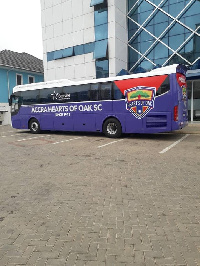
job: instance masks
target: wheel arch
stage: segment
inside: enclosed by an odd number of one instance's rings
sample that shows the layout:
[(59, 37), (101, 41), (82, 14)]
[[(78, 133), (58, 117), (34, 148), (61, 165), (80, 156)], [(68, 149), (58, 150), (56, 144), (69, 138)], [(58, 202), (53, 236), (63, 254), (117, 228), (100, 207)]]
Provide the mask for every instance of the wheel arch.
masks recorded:
[(109, 115), (111, 116), (107, 116), (103, 121), (102, 126), (102, 131), (103, 133), (103, 128), (105, 123), (108, 119), (113, 118), (119, 121), (120, 124), (123, 131), (123, 127), (120, 119), (119, 118), (119, 117), (113, 115)]
[(30, 123), (32, 119), (36, 119), (39, 123), (40, 122), (38, 118), (34, 116), (33, 116), (29, 118), (28, 123), (28, 129), (30, 129)]

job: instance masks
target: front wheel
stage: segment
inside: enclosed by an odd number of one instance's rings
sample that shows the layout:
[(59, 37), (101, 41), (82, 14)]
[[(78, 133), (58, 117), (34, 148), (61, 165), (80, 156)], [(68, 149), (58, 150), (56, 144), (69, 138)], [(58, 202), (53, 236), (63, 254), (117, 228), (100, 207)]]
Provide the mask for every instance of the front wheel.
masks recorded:
[(115, 118), (111, 118), (107, 119), (104, 123), (103, 128), (103, 132), (107, 137), (112, 138), (117, 138), (121, 136), (122, 132), (122, 130), (120, 122)]
[(29, 123), (29, 128), (31, 132), (31, 133), (36, 134), (38, 134), (40, 131), (40, 125), (38, 120), (34, 118), (35, 119), (31, 119)]

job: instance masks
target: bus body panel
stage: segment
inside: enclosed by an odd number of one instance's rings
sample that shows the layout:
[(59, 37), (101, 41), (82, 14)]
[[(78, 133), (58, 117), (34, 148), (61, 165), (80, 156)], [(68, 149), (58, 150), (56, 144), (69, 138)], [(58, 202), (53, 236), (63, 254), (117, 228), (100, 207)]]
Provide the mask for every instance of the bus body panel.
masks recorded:
[[(111, 83), (102, 83), (104, 86), (103, 94), (109, 93), (105, 89), (108, 84), (108, 90), (111, 86), (115, 91), (111, 92), (111, 95), (117, 95), (119, 90), (124, 99), (71, 102), (32, 104), (32, 99), (30, 105), (21, 105), (18, 111), (13, 112), (12, 117), (12, 127), (19, 129), (28, 129), (30, 120), (34, 118), (39, 121), (41, 130), (78, 131), (102, 132), (104, 122), (109, 118), (113, 117), (120, 121), (123, 133), (152, 133), (167, 132), (180, 129), (187, 125), (187, 98), (184, 77), (185, 70), (180, 68), (174, 73), (160, 75), (148, 77), (131, 78), (121, 79), (117, 81), (113, 80), (112, 86)], [(51, 87), (51, 91), (55, 97), (56, 93), (56, 86), (55, 91)], [(86, 99), (87, 97), (84, 91), (80, 91)], [(161, 87), (164, 91), (160, 90)], [(66, 89), (68, 87), (62, 87)], [(93, 91), (93, 94), (97, 92)], [(61, 97), (67, 97), (65, 95)]]

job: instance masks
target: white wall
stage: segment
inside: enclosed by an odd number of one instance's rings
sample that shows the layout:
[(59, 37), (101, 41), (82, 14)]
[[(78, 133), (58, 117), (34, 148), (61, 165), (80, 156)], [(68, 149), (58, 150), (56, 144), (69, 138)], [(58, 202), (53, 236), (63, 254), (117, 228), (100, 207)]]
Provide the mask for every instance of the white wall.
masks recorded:
[[(95, 41), (94, 20), (94, 7), (90, 7), (91, 0), (41, 0), (42, 14), (43, 43), (44, 55), (44, 77), (45, 81), (63, 78), (74, 80), (92, 79), (96, 77), (95, 62), (93, 58), (93, 53), (65, 58), (47, 62), (47, 52), (58, 50), (78, 45)], [(127, 41), (126, 8), (126, 1), (120, 0), (108, 0), (108, 29), (109, 69), (109, 76), (114, 76), (123, 68), (127, 69)]]
[(91, 0), (83, 0), (85, 1), (77, 0), (41, 0), (42, 14), (43, 43), (44, 51), (44, 75), (45, 81), (50, 80), (65, 78), (72, 80), (91, 79), (96, 75), (95, 68), (95, 61), (93, 58), (93, 53), (71, 57), (47, 62), (47, 52), (49, 52), (66, 48), (90, 42), (94, 42), (94, 9), (90, 5)]
[(8, 103), (0, 103), (0, 120), (2, 123), (2, 125), (10, 125), (11, 123), (11, 118), (10, 107)]
[(117, 73), (123, 68), (123, 69), (127, 69), (127, 62), (128, 54), (127, 56), (128, 51), (127, 47), (128, 37), (127, 23), (126, 14), (127, 7), (126, 5), (127, 1), (119, 0), (108, 0), (108, 27), (109, 47), (108, 45), (109, 51), (109, 59), (110, 71), (109, 75), (112, 76), (116, 76)]

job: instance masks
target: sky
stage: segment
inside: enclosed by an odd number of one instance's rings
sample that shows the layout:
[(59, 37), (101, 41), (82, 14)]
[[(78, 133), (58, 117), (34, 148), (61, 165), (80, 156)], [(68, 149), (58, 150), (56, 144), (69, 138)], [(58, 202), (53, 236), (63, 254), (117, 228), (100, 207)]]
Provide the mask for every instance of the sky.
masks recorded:
[(5, 49), (14, 51), (15, 52), (25, 52), (37, 57), (37, 58), (42, 59), (43, 57), (42, 35), (41, 18), (41, 11), (40, 0), (0, 0), (0, 8), (1, 12), (0, 17), (0, 51)]

